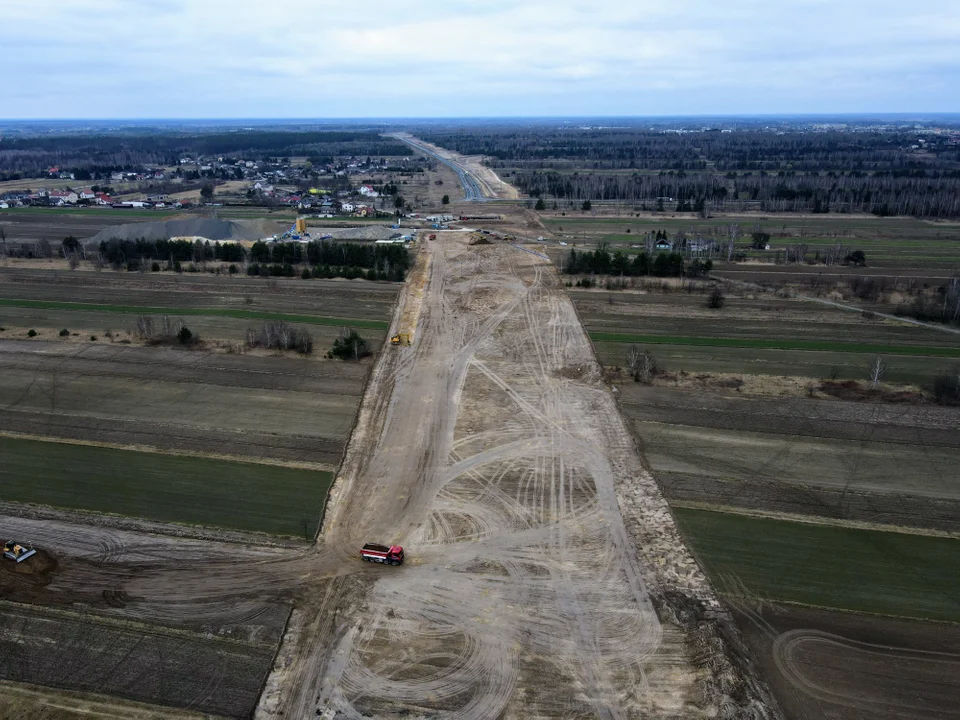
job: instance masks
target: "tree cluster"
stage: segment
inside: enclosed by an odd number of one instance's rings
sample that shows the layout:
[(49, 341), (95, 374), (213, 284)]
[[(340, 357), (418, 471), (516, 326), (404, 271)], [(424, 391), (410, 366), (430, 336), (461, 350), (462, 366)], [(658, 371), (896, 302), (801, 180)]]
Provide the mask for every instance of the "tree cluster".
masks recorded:
[(612, 253), (604, 242), (594, 251), (579, 251), (571, 248), (562, 270), (569, 274), (585, 274), (635, 276), (652, 275), (662, 277), (675, 277), (685, 275), (696, 277), (709, 273), (712, 268), (712, 261), (695, 258), (685, 262), (683, 255), (678, 252), (661, 252), (652, 256), (643, 250), (632, 257), (619, 250)]
[[(166, 261), (168, 269), (178, 270), (184, 262), (200, 263), (210, 261), (237, 263), (251, 262), (247, 267), (247, 275), (268, 275), (292, 277), (303, 272), (298, 266), (307, 265), (312, 267), (307, 277), (363, 277), (373, 280), (403, 281), (411, 262), (409, 250), (400, 245), (383, 245), (329, 241), (325, 240), (308, 243), (268, 243), (258, 240), (249, 251), (239, 244), (203, 241), (169, 240), (128, 240), (113, 239), (99, 243), (100, 261), (116, 268), (139, 269), (151, 261)], [(76, 250), (77, 242), (69, 237), (63, 244), (65, 254)], [(46, 252), (50, 257), (53, 248), (38, 248), (37, 253)], [(159, 262), (154, 262), (155, 269), (160, 270)]]
[(369, 355), (370, 352), (367, 341), (363, 338), (353, 329), (341, 328), (340, 335), (335, 341), (333, 346), (328, 353), (328, 357), (344, 360), (350, 360), (357, 361)]
[(284, 321), (267, 321), (258, 329), (248, 329), (246, 333), (246, 347), (285, 350), (294, 350), (302, 354), (311, 354), (313, 347), (313, 339), (309, 332), (292, 326)]

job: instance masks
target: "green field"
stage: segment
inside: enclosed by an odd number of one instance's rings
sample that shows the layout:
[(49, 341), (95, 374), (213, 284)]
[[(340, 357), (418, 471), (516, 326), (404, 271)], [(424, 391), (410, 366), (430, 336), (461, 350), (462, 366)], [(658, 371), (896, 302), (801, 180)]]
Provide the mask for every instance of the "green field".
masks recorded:
[(833, 341), (706, 337), (590, 332), (590, 338), (597, 342), (653, 344), (711, 347), (733, 347), (784, 350), (798, 350), (879, 354), (909, 355), (960, 358), (960, 347), (919, 346), (837, 342)]
[(386, 329), (389, 325), (387, 321), (331, 317), (224, 308), (197, 308), (155, 307), (67, 302), (6, 298), (0, 298), (0, 306), (40, 309), (105, 312), (144, 315), (197, 316), (218, 316), (244, 319), (275, 320), (315, 325), (338, 326), (348, 326), (369, 329)]
[(748, 595), (767, 600), (799, 603), (835, 609), (956, 622), (960, 622), (960, 539), (865, 530), (752, 517), (727, 513), (677, 508), (673, 510), (682, 531), (717, 586), (730, 595)]
[[(541, 218), (545, 226), (560, 239), (590, 248), (603, 241), (631, 256), (641, 250), (629, 248), (634, 244), (642, 244), (646, 232), (664, 230), (672, 236), (682, 230), (690, 237), (698, 235), (725, 241), (729, 224), (739, 224), (742, 232), (737, 249), (749, 258), (773, 262), (777, 251), (789, 245), (807, 244), (809, 256), (840, 244), (848, 250), (861, 249), (867, 254), (868, 272), (881, 268), (926, 269), (950, 272), (960, 269), (960, 225), (926, 221), (913, 218), (874, 218), (859, 216), (829, 215), (819, 218), (779, 216), (725, 217), (706, 219), (687, 217), (635, 217), (625, 205), (621, 216), (579, 216), (557, 217), (555, 212), (542, 213)], [(757, 228), (771, 234), (771, 251), (754, 250), (749, 247), (750, 235)]]
[(0, 498), (6, 502), (28, 503), (64, 509), (77, 509), (142, 518), (155, 521), (199, 525), (312, 539), (317, 529), (333, 473), (231, 461), (0, 437)]

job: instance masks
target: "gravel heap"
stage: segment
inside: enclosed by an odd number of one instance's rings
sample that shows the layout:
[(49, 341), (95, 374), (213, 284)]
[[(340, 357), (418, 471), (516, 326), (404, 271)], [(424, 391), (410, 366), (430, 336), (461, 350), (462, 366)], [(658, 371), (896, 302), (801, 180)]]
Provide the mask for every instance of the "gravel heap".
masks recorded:
[(186, 219), (128, 224), (105, 228), (90, 239), (91, 243), (98, 244), (102, 241), (108, 241), (113, 239), (134, 241), (141, 238), (149, 241), (166, 240), (177, 237), (201, 237), (212, 241), (223, 240), (258, 240), (261, 236), (255, 228), (240, 222), (206, 218)]
[(330, 235), (332, 239), (341, 240), (372, 241), (390, 239), (401, 234), (407, 234), (411, 232), (411, 228), (405, 228), (400, 230), (381, 225), (369, 225), (352, 228), (331, 228), (311, 227), (307, 226), (312, 239), (317, 239), (324, 235)]

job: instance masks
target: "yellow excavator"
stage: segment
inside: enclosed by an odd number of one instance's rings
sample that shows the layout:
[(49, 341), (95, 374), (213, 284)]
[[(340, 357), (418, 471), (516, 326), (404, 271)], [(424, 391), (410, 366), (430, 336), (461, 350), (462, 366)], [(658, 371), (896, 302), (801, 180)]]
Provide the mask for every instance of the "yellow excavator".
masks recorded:
[(390, 341), (392, 345), (399, 346), (411, 346), (412, 342), (411, 334), (407, 333), (400, 333), (391, 337)]

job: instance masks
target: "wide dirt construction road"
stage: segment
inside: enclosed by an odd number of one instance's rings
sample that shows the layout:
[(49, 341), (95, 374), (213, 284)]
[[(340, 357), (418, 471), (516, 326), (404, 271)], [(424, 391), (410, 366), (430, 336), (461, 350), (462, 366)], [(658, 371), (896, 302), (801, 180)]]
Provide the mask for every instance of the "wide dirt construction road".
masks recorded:
[[(552, 266), (542, 258), (507, 245), (470, 246), (451, 232), (423, 246), (420, 267), (429, 269), (413, 348), (388, 348), (378, 362), (328, 510), (320, 564), (342, 557), (338, 576), (321, 589), (288, 636), (261, 705), (260, 717), (311, 717), (332, 710), (337, 718), (417, 716), (473, 719), (557, 717), (639, 718), (758, 717), (775, 715), (757, 699), (755, 686), (732, 669), (709, 614), (722, 615), (709, 587), (680, 540), (662, 497), (642, 465), (593, 357), (591, 346)], [(347, 575), (360, 546), (367, 541), (400, 543), (408, 550), (403, 567), (364, 566)], [(693, 635), (670, 620), (678, 604), (697, 616)], [(408, 287), (403, 303), (420, 302), (420, 293)], [(625, 526), (620, 504), (629, 509), (630, 527)]]

